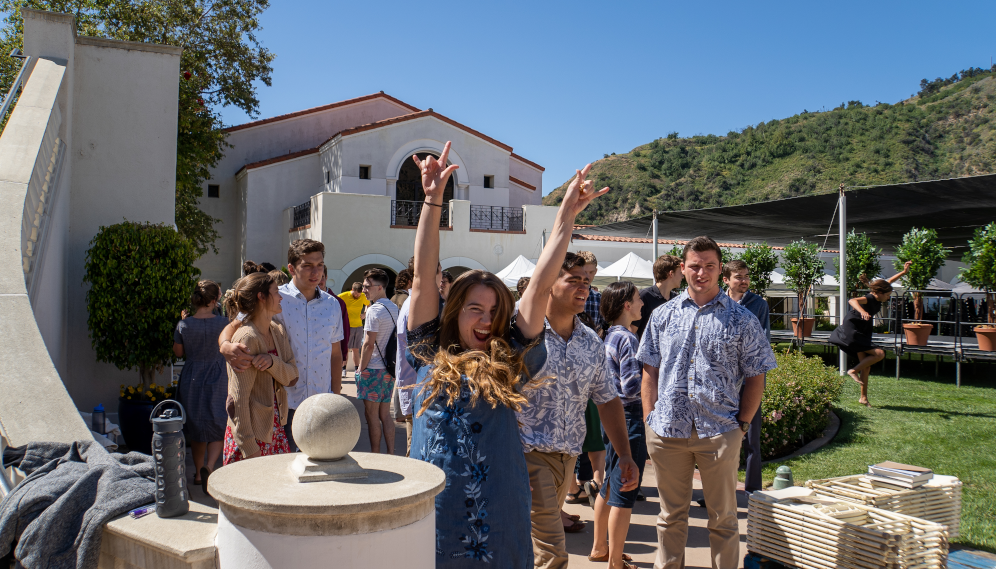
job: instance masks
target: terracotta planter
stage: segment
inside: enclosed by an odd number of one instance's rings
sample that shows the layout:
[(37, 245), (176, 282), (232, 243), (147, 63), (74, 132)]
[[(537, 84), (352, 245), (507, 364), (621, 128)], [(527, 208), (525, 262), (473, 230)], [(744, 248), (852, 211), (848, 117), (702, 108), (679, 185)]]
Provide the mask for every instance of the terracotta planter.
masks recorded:
[(927, 346), (929, 335), (933, 328), (933, 324), (915, 323), (905, 323), (903, 326), (907, 341), (907, 344), (915, 346)]
[(977, 327), (974, 329), (978, 342), (979, 350), (984, 351), (996, 351), (996, 328), (991, 328)]
[(803, 318), (803, 323), (801, 333), (797, 318), (792, 318), (793, 334), (796, 337), (811, 337), (815, 322), (815, 318)]

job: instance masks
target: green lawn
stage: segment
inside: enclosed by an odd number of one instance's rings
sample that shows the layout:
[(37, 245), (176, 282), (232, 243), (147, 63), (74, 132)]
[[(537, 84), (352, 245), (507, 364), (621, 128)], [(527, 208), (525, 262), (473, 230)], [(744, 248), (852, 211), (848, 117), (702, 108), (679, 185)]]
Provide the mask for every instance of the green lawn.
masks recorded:
[[(940, 377), (935, 377), (933, 360), (920, 363), (917, 355), (914, 361), (902, 360), (903, 377), (897, 381), (894, 376), (894, 361), (887, 362), (886, 375), (871, 375), (869, 399), (874, 408), (868, 409), (857, 403), (859, 386), (849, 379), (837, 412), (842, 423), (840, 431), (832, 442), (814, 453), (788, 461), (766, 466), (763, 473), (765, 485), (770, 485), (777, 467), (784, 464), (790, 465), (797, 485), (809, 480), (854, 474), (866, 471), (867, 465), (886, 460), (890, 460), (932, 468), (936, 473), (958, 476), (963, 483), (961, 532), (955, 543), (996, 553), (996, 365), (975, 365), (963, 367), (963, 387), (955, 388), (953, 363), (942, 363)], [(876, 365), (875, 372), (882, 372), (882, 365)]]

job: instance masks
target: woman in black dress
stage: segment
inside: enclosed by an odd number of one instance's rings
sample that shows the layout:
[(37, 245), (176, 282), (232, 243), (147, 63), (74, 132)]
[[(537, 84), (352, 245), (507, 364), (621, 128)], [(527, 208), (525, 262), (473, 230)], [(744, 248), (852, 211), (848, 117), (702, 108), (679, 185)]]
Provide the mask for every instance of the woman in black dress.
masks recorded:
[(842, 324), (833, 331), (829, 341), (843, 351), (859, 360), (857, 365), (847, 371), (848, 375), (861, 386), (860, 403), (870, 407), (867, 396), (868, 380), (871, 366), (884, 358), (884, 351), (874, 345), (872, 340), (874, 316), (878, 313), (883, 303), (888, 301), (893, 291), (892, 284), (907, 273), (911, 262), (906, 262), (902, 271), (887, 279), (879, 279), (869, 282), (865, 275), (861, 275), (860, 280), (871, 291), (863, 297), (850, 299), (848, 303), (850, 308)]

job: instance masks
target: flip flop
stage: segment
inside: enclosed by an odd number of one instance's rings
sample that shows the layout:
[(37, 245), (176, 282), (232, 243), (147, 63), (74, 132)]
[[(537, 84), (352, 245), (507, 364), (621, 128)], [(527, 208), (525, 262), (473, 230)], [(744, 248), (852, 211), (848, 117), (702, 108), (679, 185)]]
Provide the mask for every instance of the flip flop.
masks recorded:
[[(607, 563), (609, 560), (609, 554), (607, 553), (598, 557), (594, 557), (590, 555), (588, 556), (588, 560), (592, 562), (603, 562)], [(622, 556), (622, 561), (627, 562), (632, 561), (632, 558), (628, 555), (624, 553)]]
[(576, 521), (570, 526), (564, 526), (564, 533), (578, 533), (583, 532), (586, 527), (585, 523), (580, 521)]

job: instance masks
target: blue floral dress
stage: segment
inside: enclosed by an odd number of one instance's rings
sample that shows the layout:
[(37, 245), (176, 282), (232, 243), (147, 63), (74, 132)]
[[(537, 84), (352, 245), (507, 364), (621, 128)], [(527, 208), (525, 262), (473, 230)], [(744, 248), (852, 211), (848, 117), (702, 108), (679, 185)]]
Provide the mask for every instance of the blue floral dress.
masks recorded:
[[(438, 338), (439, 320), (435, 319), (408, 333), (407, 360), (418, 373), (413, 395), (414, 421), (410, 457), (432, 463), (442, 469), (446, 476), (446, 487), (436, 498), (436, 568), (453, 568), (489, 566), (516, 569), (529, 569), (534, 566), (530, 518), (531, 495), (527, 470), (515, 411), (502, 405), (494, 409), (482, 399), (470, 407), (470, 391), (465, 376), (460, 400), (449, 406), (443, 396), (432, 402), (423, 414), (417, 415), (429, 392), (422, 389), (433, 367), (429, 364), (439, 347)], [(527, 370), (534, 375), (540, 371), (546, 359), (545, 347), (542, 340), (525, 354)], [(510, 343), (514, 349), (524, 350), (527, 342), (513, 322)]]

